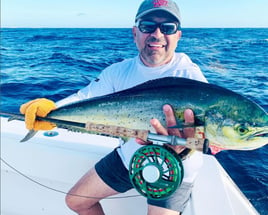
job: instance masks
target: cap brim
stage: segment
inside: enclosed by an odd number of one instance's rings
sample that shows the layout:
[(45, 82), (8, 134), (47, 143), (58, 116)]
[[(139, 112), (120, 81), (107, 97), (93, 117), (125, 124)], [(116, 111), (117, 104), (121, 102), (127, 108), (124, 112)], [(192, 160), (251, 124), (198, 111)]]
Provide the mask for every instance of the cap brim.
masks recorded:
[(154, 8), (150, 9), (145, 11), (146, 12), (140, 13), (137, 17), (136, 15), (135, 22), (139, 19), (146, 15), (155, 11), (162, 11), (166, 12), (170, 14), (180, 23), (180, 21), (175, 14), (171, 12), (168, 10), (161, 8)]

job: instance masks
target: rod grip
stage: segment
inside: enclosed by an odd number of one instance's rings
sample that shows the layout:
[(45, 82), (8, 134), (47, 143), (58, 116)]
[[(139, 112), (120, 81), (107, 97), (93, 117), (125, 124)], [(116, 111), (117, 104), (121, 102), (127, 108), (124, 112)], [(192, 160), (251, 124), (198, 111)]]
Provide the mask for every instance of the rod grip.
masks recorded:
[(208, 139), (198, 138), (187, 138), (186, 141), (186, 147), (189, 148), (194, 149), (200, 151), (201, 151), (206, 154), (207, 153), (208, 153), (209, 142)]
[(148, 132), (147, 130), (133, 129), (129, 129), (124, 127), (109, 125), (98, 124), (87, 122), (86, 125), (86, 130), (95, 132), (99, 133), (113, 136), (126, 137), (130, 137), (139, 138), (147, 142)]

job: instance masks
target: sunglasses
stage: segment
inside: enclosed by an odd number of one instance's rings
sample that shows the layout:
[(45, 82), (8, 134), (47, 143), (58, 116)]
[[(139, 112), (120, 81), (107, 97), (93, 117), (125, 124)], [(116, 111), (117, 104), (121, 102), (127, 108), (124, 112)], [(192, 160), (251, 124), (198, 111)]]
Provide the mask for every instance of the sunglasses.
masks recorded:
[(161, 32), (162, 33), (166, 35), (171, 35), (176, 33), (178, 29), (179, 31), (180, 29), (180, 25), (178, 23), (172, 22), (157, 23), (152, 21), (144, 21), (140, 20), (142, 21), (138, 21), (137, 25), (139, 29), (142, 33), (151, 33), (155, 32), (156, 29), (159, 28)]

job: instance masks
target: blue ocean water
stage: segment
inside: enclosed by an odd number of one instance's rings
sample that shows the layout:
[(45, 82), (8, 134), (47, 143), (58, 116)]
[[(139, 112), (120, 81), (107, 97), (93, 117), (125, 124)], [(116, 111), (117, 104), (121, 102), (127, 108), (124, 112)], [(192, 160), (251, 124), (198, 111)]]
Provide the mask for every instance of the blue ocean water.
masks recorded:
[[(18, 112), (20, 104), (35, 98), (45, 97), (56, 101), (65, 97), (85, 86), (99, 74), (101, 70), (111, 64), (138, 55), (131, 33), (131, 29), (1, 29), (1, 111)], [(202, 29), (183, 29), (183, 36), (176, 51), (187, 53), (200, 67), (210, 83), (219, 85), (237, 92), (255, 101), (268, 110), (268, 28), (262, 29), (224, 29), (220, 28)], [(264, 215), (268, 213), (268, 146), (252, 151), (227, 151), (216, 154), (217, 158), (239, 187), (260, 213)]]

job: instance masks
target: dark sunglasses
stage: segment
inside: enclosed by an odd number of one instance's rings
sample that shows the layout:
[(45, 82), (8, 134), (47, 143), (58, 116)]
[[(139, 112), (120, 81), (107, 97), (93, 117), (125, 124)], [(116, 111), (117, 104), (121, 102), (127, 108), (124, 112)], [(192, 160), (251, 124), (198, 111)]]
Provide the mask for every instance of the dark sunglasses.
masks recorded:
[(169, 35), (174, 34), (178, 31), (176, 30), (180, 30), (180, 25), (178, 23), (174, 22), (170, 22), (158, 23), (151, 21), (146, 21), (140, 20), (142, 21), (138, 21), (137, 25), (139, 29), (142, 33), (153, 33), (158, 28), (160, 28), (161, 33), (166, 34), (164, 35)]

